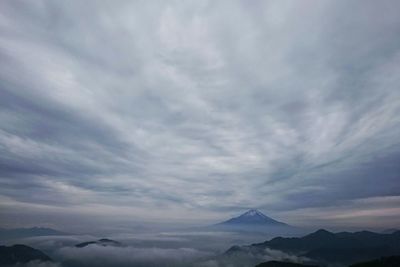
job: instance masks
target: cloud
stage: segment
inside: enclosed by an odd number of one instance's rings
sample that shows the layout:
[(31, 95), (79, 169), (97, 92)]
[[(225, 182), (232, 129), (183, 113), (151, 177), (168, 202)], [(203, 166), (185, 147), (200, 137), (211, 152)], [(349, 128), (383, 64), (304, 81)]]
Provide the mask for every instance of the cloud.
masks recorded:
[(61, 267), (61, 265), (57, 263), (49, 262), (31, 261), (30, 262), (23, 264), (16, 264), (12, 266), (14, 267)]
[(146, 247), (134, 247), (130, 246), (118, 247), (91, 245), (83, 248), (67, 247), (60, 248), (55, 254), (55, 256), (64, 266), (133, 266), (193, 266), (197, 267), (204, 266), (233, 266), (237, 267), (242, 266), (251, 266), (265, 261), (276, 260), (295, 262), (304, 262), (307, 258), (298, 257), (284, 253), (280, 251), (267, 249), (259, 253), (247, 253), (227, 256), (215, 254), (216, 253), (190, 248), (174, 248)]
[(121, 242), (122, 246), (103, 246), (94, 244), (79, 248), (74, 246), (79, 243), (100, 238), (86, 235), (62, 236), (46, 236), (25, 238), (16, 240), (9, 240), (10, 244), (21, 243), (31, 246), (44, 252), (53, 259), (55, 263), (44, 263), (32, 262), (27, 265), (16, 265), (21, 267), (40, 266), (60, 266), (64, 267), (95, 266), (187, 266), (199, 267), (204, 266), (236, 267), (253, 266), (261, 262), (272, 260), (279, 260), (295, 262), (304, 262), (305, 258), (284, 253), (280, 251), (267, 249), (263, 250), (250, 250), (244, 253), (226, 254), (222, 253), (230, 246), (234, 244), (247, 244), (262, 241), (266, 239), (265, 235), (247, 233), (209, 232), (166, 232), (157, 234), (121, 234), (115, 237), (108, 237)]
[(63, 262), (63, 266), (89, 266), (142, 266), (187, 266), (198, 260), (210, 256), (210, 253), (190, 248), (178, 248), (174, 249), (166, 248), (156, 248), (158, 247), (148, 248), (122, 247), (106, 247), (95, 245), (91, 245), (83, 248), (65, 247), (60, 249), (57, 253), (57, 257)]
[(273, 261), (278, 261), (299, 263), (310, 262), (309, 258), (296, 256), (278, 250), (274, 250), (267, 248), (262, 251), (245, 251), (239, 252), (229, 255), (221, 255), (213, 259), (209, 259), (202, 262), (195, 263), (194, 266), (199, 267), (238, 267), (255, 266), (260, 263), (264, 262)]
[(313, 220), (318, 225), (321, 227), (328, 227), (332, 226), (331, 221), (335, 221), (337, 226), (344, 228), (351, 229), (362, 227), (366, 228), (370, 227), (379, 228), (388, 228), (394, 225), (398, 225), (400, 221), (397, 214), (400, 212), (399, 206), (400, 198), (397, 196), (385, 196), (381, 197), (362, 198), (342, 201), (334, 206), (305, 208), (290, 212), (290, 216), (303, 226), (307, 226), (309, 221)]
[(21, 223), (70, 225), (64, 221), (73, 214), (78, 215), (89, 225), (91, 220), (115, 220), (216, 221), (250, 207), (261, 208), (282, 220), (290, 219), (301, 210), (327, 207), (362, 198), (398, 196), (400, 119), (399, 66), (400, 59), (398, 3), (394, 1), (356, 1), (349, 3), (338, 1), (321, 1), (313, 4), (282, 1), (180, 3), (176, 2), (130, 3), (96, 3), (37, 1), (30, 4), (14, 1), (0, 3), (0, 197), (8, 201), (1, 204), (1, 216), (7, 218), (5, 225), (14, 225), (17, 217)]
[(15, 267), (61, 267), (61, 265), (59, 263), (49, 262), (34, 261), (30, 261), (30, 262), (22, 264), (23, 263), (18, 263), (12, 266)]

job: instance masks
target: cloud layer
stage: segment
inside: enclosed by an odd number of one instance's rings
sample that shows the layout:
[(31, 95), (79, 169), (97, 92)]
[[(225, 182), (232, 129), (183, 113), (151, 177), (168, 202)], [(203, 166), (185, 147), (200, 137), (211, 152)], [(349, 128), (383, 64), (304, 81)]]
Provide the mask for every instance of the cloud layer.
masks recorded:
[[(400, 18), (397, 11), (400, 7), (398, 1), (322, 1), (314, 2), (272, 1), (130, 2), (103, 2), (3, 1), (0, 5), (0, 182), (1, 213), (5, 225), (25, 224), (27, 218), (33, 223), (56, 224), (73, 214), (93, 218), (118, 218), (122, 221), (139, 220), (184, 221), (217, 220), (251, 207), (260, 208), (281, 219), (291, 219), (290, 223), (297, 224), (294, 215), (305, 209), (313, 210), (315, 215), (303, 224), (309, 224), (323, 210), (345, 203), (362, 209), (360, 202), (386, 200), (400, 195), (400, 89)], [(336, 207), (330, 223), (335, 224), (334, 216), (344, 216)]]

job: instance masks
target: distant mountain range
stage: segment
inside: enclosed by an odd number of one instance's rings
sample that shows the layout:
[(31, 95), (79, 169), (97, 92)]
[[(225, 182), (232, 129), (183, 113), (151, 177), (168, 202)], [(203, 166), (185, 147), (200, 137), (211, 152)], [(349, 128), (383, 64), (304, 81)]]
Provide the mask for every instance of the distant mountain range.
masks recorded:
[(289, 238), (277, 237), (262, 243), (245, 246), (232, 246), (225, 254), (232, 255), (240, 253), (250, 253), (257, 255), (264, 253), (266, 248), (275, 250), (279, 250), (289, 254), (293, 254), (299, 257), (307, 258), (322, 264), (329, 263), (334, 263), (351, 264), (357, 262), (374, 259), (385, 256), (400, 255), (400, 230), (391, 234), (383, 234), (365, 231), (351, 233), (347, 232), (333, 233), (322, 229), (300, 238)]
[(392, 229), (387, 229), (383, 231), (382, 232), (382, 233), (387, 234), (391, 234), (395, 232), (400, 231), (399, 229), (391, 228)]
[[(48, 256), (39, 250), (33, 248), (28, 246), (17, 244), (19, 245), (7, 246), (0, 246), (0, 266), (13, 266), (17, 264), (24, 264), (29, 262), (36, 261), (37, 265), (40, 266), (39, 262), (52, 262), (53, 260)], [(36, 266), (35, 264), (31, 266)]]
[(0, 239), (4, 240), (7, 239), (13, 239), (30, 237), (39, 236), (45, 236), (66, 235), (70, 235), (69, 233), (63, 232), (49, 228), (38, 227), (34, 227), (32, 228), (20, 228), (8, 229), (0, 228)]

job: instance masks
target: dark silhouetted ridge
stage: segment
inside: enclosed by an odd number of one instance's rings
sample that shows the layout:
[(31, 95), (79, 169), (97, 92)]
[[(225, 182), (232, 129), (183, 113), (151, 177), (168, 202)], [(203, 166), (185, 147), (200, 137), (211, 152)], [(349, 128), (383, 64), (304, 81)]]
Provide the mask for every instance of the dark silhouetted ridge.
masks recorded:
[(382, 258), (366, 262), (359, 263), (349, 266), (352, 267), (399, 267), (400, 265), (400, 255), (396, 256), (384, 257)]
[(248, 246), (235, 246), (231, 248), (226, 252), (227, 254), (244, 253), (250, 253), (257, 254), (261, 253), (267, 248), (281, 251), (310, 259), (312, 263), (317, 262), (323, 264), (333, 263), (348, 264), (375, 259), (381, 257), (385, 257), (395, 255), (400, 255), (400, 232), (395, 232), (391, 234), (383, 234), (366, 231), (361, 231), (352, 233), (348, 232), (333, 233), (323, 229), (302, 237), (290, 238), (277, 237), (263, 243), (255, 244)]
[(315, 265), (307, 265), (296, 263), (287, 262), (275, 261), (269, 261), (267, 262), (261, 263), (255, 266), (256, 267), (319, 267)]
[(0, 246), (0, 266), (9, 266), (14, 265), (18, 263), (27, 263), (33, 261), (50, 262), (53, 260), (41, 251), (28, 246), (24, 245), (17, 244), (12, 246)]

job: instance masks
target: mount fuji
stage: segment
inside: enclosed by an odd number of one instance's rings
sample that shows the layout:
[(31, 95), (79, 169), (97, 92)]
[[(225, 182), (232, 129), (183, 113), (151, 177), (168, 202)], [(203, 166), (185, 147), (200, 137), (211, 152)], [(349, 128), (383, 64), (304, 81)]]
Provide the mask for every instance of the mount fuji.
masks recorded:
[(208, 227), (210, 229), (214, 229), (220, 231), (236, 232), (257, 233), (262, 233), (272, 235), (280, 235), (284, 236), (293, 235), (298, 235), (298, 232), (302, 230), (300, 229), (269, 217), (258, 210), (254, 209), (251, 209), (238, 216), (219, 223), (213, 225)]
[(288, 226), (287, 224), (273, 219), (267, 216), (261, 212), (255, 209), (251, 209), (241, 215), (237, 217), (232, 218), (226, 221), (220, 223), (217, 225), (227, 225), (231, 226), (236, 225), (255, 225), (276, 226)]

